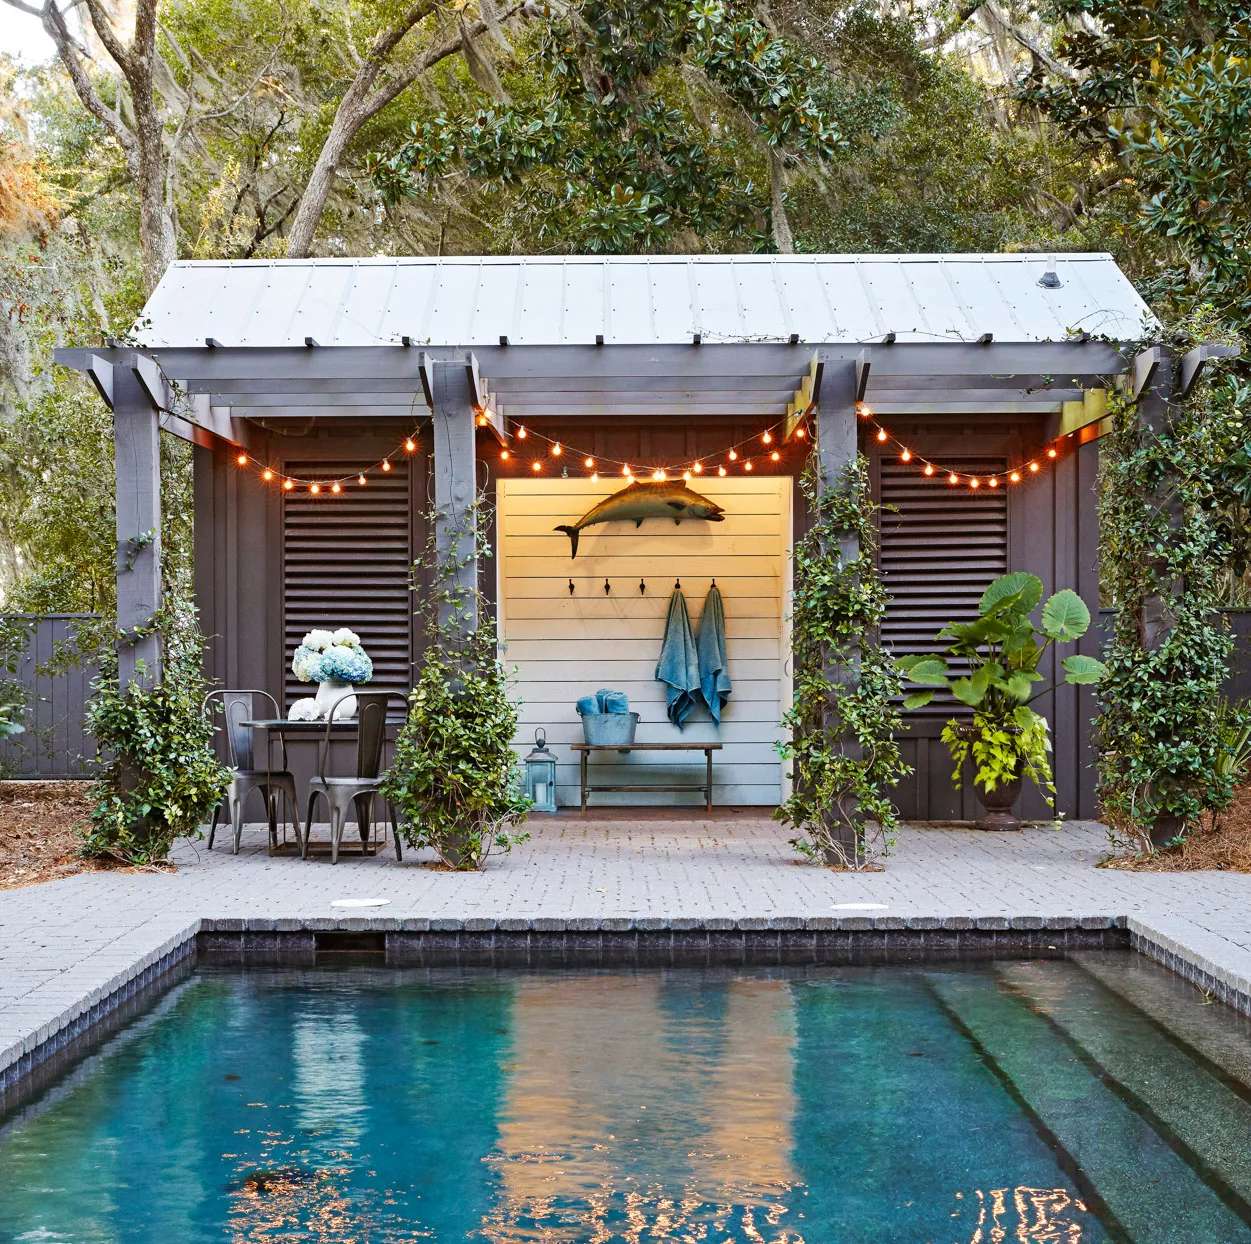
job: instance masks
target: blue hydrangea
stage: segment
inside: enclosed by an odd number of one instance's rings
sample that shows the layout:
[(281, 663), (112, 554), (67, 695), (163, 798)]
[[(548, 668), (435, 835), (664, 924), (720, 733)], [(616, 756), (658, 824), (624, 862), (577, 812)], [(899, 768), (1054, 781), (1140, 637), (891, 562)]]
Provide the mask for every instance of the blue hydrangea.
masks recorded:
[(363, 683), (371, 678), (373, 669), (371, 660), (362, 648), (336, 644), (328, 648), (321, 656), (321, 680), (336, 679), (351, 683)]
[(373, 675), (372, 661), (365, 652), (357, 635), (344, 627), (335, 631), (315, 630), (305, 635), (293, 657), (292, 670), (299, 680), (305, 682), (319, 682), (335, 679), (350, 683), (366, 683)]

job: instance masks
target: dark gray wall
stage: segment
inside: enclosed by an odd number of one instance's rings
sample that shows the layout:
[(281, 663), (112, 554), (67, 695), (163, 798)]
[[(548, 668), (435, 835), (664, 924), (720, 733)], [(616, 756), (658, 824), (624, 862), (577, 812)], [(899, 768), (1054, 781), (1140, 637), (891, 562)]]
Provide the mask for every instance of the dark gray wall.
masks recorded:
[(75, 666), (53, 676), (37, 672), (37, 667), (53, 658), (59, 644), (72, 640), (78, 625), (96, 621), (96, 614), (63, 614), (41, 616), (7, 615), (28, 630), (29, 642), (18, 662), (15, 674), (28, 692), (24, 734), (0, 742), (0, 775), (24, 778), (62, 778), (88, 775), (96, 747), (84, 727), (84, 712), (97, 671), (94, 664)]

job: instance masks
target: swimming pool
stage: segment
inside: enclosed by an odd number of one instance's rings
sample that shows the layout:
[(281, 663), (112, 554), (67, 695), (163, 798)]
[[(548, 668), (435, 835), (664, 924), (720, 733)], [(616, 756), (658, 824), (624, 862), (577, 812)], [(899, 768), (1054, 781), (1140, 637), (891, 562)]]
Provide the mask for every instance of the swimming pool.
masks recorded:
[(511, 971), (488, 969), (398, 970), (368, 966), (301, 970), (198, 968), (139, 1017), (0, 1125), (0, 1240), (189, 1241), (767, 1241), (771, 1244), (940, 1244), (1251, 1241), (1251, 1037), (1247, 1022), (1131, 952), (1093, 952), (1068, 959), (918, 967)]

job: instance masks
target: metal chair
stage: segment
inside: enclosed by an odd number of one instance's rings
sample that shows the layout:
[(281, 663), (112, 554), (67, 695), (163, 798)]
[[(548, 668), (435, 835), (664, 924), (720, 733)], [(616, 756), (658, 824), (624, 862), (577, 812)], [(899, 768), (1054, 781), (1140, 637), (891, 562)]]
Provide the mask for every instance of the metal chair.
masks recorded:
[[(271, 845), (277, 843), (277, 805), (279, 795), (284, 799), (284, 835), (287, 808), (295, 828), (297, 842), (303, 854), (303, 837), (298, 816), (298, 798), (294, 776), (287, 768), (285, 741), (279, 735), (281, 757), (278, 769), (273, 768), (271, 761), (273, 737), (267, 739), (264, 769), (256, 766), (253, 750), (253, 728), (241, 723), (256, 718), (255, 697), (268, 702), (274, 719), (279, 716), (277, 702), (268, 692), (252, 689), (215, 689), (206, 696), (201, 709), (212, 720), (212, 702), (220, 698), (225, 718), (227, 741), (231, 767), (236, 771), (224, 799), (229, 807), (233, 833), (232, 853), (238, 853), (243, 825), (243, 809), (248, 795), (254, 790), (262, 791), (266, 803)], [(207, 848), (212, 849), (221, 808), (220, 803), (214, 810)]]
[[(310, 780), (306, 830), (301, 855), (305, 857), (312, 827), (316, 801), (320, 796), (326, 799), (331, 831), (331, 863), (337, 863), (345, 821), (353, 807), (362, 844), (368, 843), (373, 826), (373, 802), (379, 791), (380, 774), (389, 703), (396, 693), (350, 691), (335, 701), (328, 714), (326, 731), (320, 751), (318, 776)], [(349, 777), (328, 776), (326, 770), (334, 711), (341, 700), (356, 695), (358, 707), (357, 722), (356, 775)], [(403, 857), (395, 811), (388, 805), (397, 861)]]

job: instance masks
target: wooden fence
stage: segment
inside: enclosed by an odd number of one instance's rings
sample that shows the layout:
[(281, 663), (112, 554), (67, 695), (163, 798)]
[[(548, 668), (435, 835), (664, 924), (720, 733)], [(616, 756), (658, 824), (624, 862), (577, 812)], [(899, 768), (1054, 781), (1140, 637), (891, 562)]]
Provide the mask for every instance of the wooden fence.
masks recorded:
[(58, 646), (69, 642), (80, 625), (97, 620), (94, 614), (59, 614), (39, 616), (7, 615), (6, 621), (19, 623), (30, 635), (18, 662), (15, 675), (26, 691), (25, 733), (0, 742), (0, 776), (19, 778), (60, 778), (89, 775), (96, 747), (84, 728), (84, 715), (96, 670), (94, 665), (73, 666), (53, 676), (36, 670), (53, 658)]

